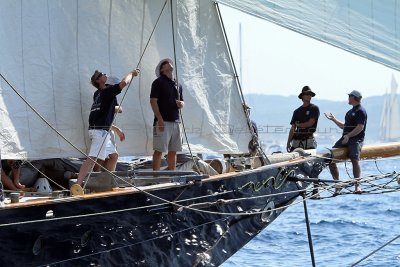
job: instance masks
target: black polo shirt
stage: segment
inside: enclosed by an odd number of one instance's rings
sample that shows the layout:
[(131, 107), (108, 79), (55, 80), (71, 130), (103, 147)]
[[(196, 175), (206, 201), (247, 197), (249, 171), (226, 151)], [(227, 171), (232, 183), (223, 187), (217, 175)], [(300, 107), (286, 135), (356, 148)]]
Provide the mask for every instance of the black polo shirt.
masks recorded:
[(363, 141), (363, 140), (365, 136), (365, 132), (367, 123), (367, 113), (365, 109), (359, 104), (359, 105), (355, 106), (350, 110), (346, 113), (345, 120), (344, 128), (343, 131), (343, 135), (347, 135), (346, 134), (351, 132), (358, 124), (363, 124), (364, 126), (363, 130), (357, 135), (349, 139), (355, 139)]
[(294, 111), (292, 117), (290, 124), (293, 125), (297, 122), (302, 123), (309, 121), (311, 118), (315, 119), (315, 122), (311, 127), (307, 128), (301, 128), (297, 127), (293, 138), (295, 139), (299, 139), (303, 140), (313, 136), (313, 134), (316, 130), (320, 113), (318, 106), (314, 105), (315, 104), (311, 104), (306, 107), (302, 106), (301, 106)]
[(94, 93), (93, 98), (93, 102), (90, 113), (89, 118), (89, 129), (100, 129), (109, 130), (113, 121), (115, 110), (115, 106), (117, 105), (117, 101), (116, 97), (121, 91), (118, 83), (114, 85), (108, 85), (103, 89), (99, 89)]
[[(179, 109), (175, 101), (178, 100), (178, 93), (177, 86), (176, 82), (168, 78), (167, 76), (162, 75), (154, 81), (151, 88), (150, 98), (157, 98), (157, 102), (160, 113), (164, 121), (171, 122), (180, 122), (179, 113)], [(182, 88), (179, 84), (179, 100), (183, 102)], [(154, 124), (157, 122), (156, 118), (154, 118)]]

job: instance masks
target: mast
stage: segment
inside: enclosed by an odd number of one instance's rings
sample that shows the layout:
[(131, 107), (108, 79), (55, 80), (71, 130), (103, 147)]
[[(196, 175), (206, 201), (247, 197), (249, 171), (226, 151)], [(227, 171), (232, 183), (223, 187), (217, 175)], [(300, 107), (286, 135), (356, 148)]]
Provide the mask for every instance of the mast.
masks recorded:
[(243, 71), (242, 66), (243, 68), (242, 46), (242, 24), (240, 21), (239, 26), (239, 55), (240, 65), (239, 70), (240, 74), (239, 75), (240, 82), (243, 88)]

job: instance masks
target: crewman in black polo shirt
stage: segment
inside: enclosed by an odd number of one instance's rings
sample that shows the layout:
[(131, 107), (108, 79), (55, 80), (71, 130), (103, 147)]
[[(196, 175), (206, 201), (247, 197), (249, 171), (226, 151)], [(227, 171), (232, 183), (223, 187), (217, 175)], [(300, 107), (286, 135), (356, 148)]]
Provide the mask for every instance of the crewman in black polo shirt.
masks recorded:
[(175, 80), (173, 73), (174, 67), (173, 61), (167, 58), (160, 61), (155, 70), (156, 76), (158, 77), (152, 84), (150, 96), (150, 104), (154, 113), (153, 130), (153, 147), (154, 151), (153, 156), (153, 170), (160, 170), (162, 153), (168, 151), (167, 157), (168, 167), (169, 170), (175, 170), (176, 166), (176, 152), (182, 150), (182, 143), (180, 129), (180, 116), (179, 111), (184, 105), (182, 93), (182, 88), (179, 83)]
[(289, 132), (287, 143), (287, 151), (290, 152), (297, 148), (310, 149), (315, 149), (317, 146), (317, 144), (313, 134), (316, 130), (319, 116), (320, 114), (318, 106), (311, 103), (311, 98), (315, 96), (315, 93), (311, 90), (309, 86), (304, 86), (301, 93), (297, 97), (303, 101), (303, 105), (296, 109), (293, 114), (290, 124), (291, 124), (291, 128)]
[[(355, 90), (348, 94), (348, 104), (354, 106), (346, 113), (345, 122), (338, 121), (332, 113), (325, 113), (325, 116), (343, 130), (343, 135), (335, 144), (333, 148), (347, 147), (348, 151), (348, 156), (351, 160), (353, 167), (353, 175), (356, 180), (361, 177), (361, 170), (359, 162), (361, 150), (363, 144), (367, 122), (367, 112), (361, 104), (362, 95), (359, 91)], [(329, 166), (332, 175), (335, 180), (339, 180), (339, 172), (336, 163), (332, 162)], [(355, 184), (355, 193), (362, 193), (361, 187), (357, 181)], [(336, 188), (334, 195), (340, 194), (341, 188)]]

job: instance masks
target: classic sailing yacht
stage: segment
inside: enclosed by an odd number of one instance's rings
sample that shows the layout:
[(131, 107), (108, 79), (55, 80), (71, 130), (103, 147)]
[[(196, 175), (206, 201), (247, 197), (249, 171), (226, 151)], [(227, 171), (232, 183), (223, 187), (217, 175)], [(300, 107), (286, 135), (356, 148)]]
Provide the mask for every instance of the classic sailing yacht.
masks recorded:
[[(300, 196), (309, 197), (309, 190), (321, 171), (331, 159), (326, 155), (316, 155), (314, 151), (301, 151), (273, 156), (264, 154), (260, 148), (255, 158), (265, 165), (241, 168), (242, 162), (248, 159), (248, 143), (254, 136), (249, 118), (244, 109), (244, 100), (237, 81), (237, 75), (227, 43), (219, 7), (222, 3), (397, 69), (400, 65), (398, 28), (396, 14), (400, 14), (400, 6), (392, 1), (376, 1), (367, 7), (361, 1), (344, 4), (340, 1), (299, 1), (231, 0), (129, 0), (22, 1), (0, 0), (0, 68), (1, 72), (0, 97), (0, 135), (1, 155), (3, 159), (39, 159), (84, 157), (88, 145), (87, 122), (93, 91), (88, 79), (96, 68), (120, 78), (129, 69), (140, 67), (141, 74), (119, 100), (125, 110), (116, 123), (124, 129), (126, 140), (119, 148), (120, 155), (149, 155), (152, 151), (152, 112), (149, 105), (150, 84), (155, 78), (154, 69), (160, 58), (174, 58), (178, 78), (184, 89), (185, 108), (182, 113), (187, 154), (212, 153), (236, 155), (224, 174), (207, 175), (197, 170), (170, 172), (143, 172), (133, 169), (122, 172), (93, 174), (90, 179), (111, 182), (106, 190), (88, 186), (83, 196), (71, 196), (68, 189), (14, 202), (8, 197), (0, 212), (0, 266), (121, 266), (218, 266), (263, 230)], [(397, 155), (400, 150), (398, 145), (380, 146), (379, 155)], [(345, 151), (333, 151), (333, 157), (345, 157)], [(369, 158), (377, 156), (376, 149), (367, 150)]]

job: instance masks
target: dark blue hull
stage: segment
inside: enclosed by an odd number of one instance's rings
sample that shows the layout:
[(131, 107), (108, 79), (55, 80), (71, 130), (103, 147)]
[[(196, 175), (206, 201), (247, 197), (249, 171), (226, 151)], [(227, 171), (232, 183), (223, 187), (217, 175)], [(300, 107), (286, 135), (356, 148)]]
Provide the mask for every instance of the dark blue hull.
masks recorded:
[[(161, 187), (148, 192), (162, 199), (195, 209), (193, 210), (179, 207), (141, 192), (123, 192), (73, 198), (50, 200), (45, 204), (29, 205), (0, 209), (1, 217), (0, 230), (1, 248), (0, 266), (160, 266), (218, 266), (226, 260), (264, 229), (282, 212), (286, 206), (294, 201), (309, 184), (289, 181), (289, 177), (316, 177), (322, 169), (322, 163), (317, 159), (284, 165), (277, 164), (263, 167), (249, 172), (233, 173), (206, 179), (200, 184), (176, 185), (169, 188)], [(53, 212), (54, 218), (45, 218), (49, 211)], [(285, 207), (276, 211), (270, 211), (280, 207)], [(249, 215), (239, 215), (245, 213)]]

